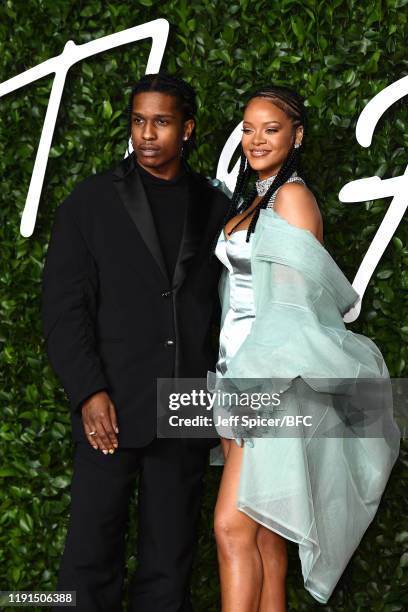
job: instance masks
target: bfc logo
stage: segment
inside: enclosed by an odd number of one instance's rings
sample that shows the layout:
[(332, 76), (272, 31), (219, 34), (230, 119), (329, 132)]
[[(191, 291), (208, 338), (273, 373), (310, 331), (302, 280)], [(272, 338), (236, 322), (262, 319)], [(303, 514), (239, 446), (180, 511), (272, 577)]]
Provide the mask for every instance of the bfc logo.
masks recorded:
[[(57, 117), (67, 73), (70, 67), (83, 59), (122, 45), (150, 38), (152, 43), (146, 68), (146, 74), (159, 72), (169, 33), (169, 22), (161, 18), (156, 20), (79, 45), (70, 40), (66, 44), (62, 53), (0, 84), (0, 97), (14, 91), (47, 75), (54, 73), (55, 75), (21, 221), (20, 232), (25, 237), (31, 236), (34, 230), (43, 183)], [(403, 175), (383, 180), (378, 175), (349, 182), (340, 190), (339, 199), (343, 202), (361, 202), (388, 197), (393, 198), (376, 233), (359, 267), (353, 282), (353, 287), (359, 295), (359, 299), (355, 306), (343, 317), (346, 322), (351, 322), (357, 319), (361, 309), (361, 301), (374, 271), (402, 218), (408, 205), (408, 165)], [(367, 147), (371, 145), (373, 133), (382, 115), (397, 101), (408, 94), (408, 75), (388, 86), (371, 99), (360, 114), (356, 127), (356, 139), (361, 146)], [(225, 183), (232, 192), (238, 175), (238, 161), (230, 173), (228, 170), (231, 159), (241, 139), (241, 121), (232, 132), (225, 144), (219, 159), (216, 177)]]

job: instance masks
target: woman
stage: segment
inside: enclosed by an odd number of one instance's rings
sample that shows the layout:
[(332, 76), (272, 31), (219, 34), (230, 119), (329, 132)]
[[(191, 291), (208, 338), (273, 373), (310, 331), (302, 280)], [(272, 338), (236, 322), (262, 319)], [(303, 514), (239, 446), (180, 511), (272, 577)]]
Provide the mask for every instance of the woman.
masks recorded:
[[(323, 246), (323, 221), (314, 196), (297, 172), (305, 130), (305, 108), (299, 95), (285, 87), (266, 87), (252, 94), (244, 110), (241, 165), (229, 211), (214, 252), (225, 266), (220, 286), (223, 309), (219, 359), (215, 376), (209, 373), (209, 389), (218, 392), (253, 388), (244, 379), (260, 379), (259, 388), (279, 392), (281, 400), (279, 415), (311, 415), (314, 433), (296, 436), (290, 428), (270, 427), (254, 433), (244, 427), (216, 427), (222, 438), (225, 465), (215, 511), (215, 530), (220, 570), (223, 612), (280, 612), (285, 610), (286, 538), (298, 543), (305, 588), (321, 603), (327, 602), (337, 582), (374, 515), (399, 449), (400, 434), (392, 415), (388, 372), (378, 347), (369, 339), (346, 330), (342, 317), (359, 297)], [(374, 433), (364, 430), (364, 437), (349, 415), (367, 418), (363, 411), (378, 408), (371, 422), (378, 426)], [(367, 401), (367, 388), (358, 383), (374, 378), (382, 383), (381, 391)], [(214, 407), (215, 422), (232, 411), (218, 400)], [(246, 195), (252, 174), (259, 175), (254, 188)]]

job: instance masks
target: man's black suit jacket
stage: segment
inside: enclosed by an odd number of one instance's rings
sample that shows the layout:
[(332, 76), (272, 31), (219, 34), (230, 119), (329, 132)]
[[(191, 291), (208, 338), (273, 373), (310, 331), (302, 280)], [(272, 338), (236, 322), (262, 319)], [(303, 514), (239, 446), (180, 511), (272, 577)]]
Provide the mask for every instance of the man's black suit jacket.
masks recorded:
[(211, 328), (218, 303), (217, 286), (221, 266), (214, 256), (210, 261), (211, 244), (220, 228), (229, 203), (228, 198), (200, 175), (192, 171), (188, 172), (191, 197), (187, 210), (178, 259), (173, 278), (168, 278), (149, 204), (132, 154), (114, 167), (89, 177), (77, 185), (72, 192), (57, 209), (44, 269), (42, 291), (42, 319), (47, 351), (52, 367), (59, 377), (70, 400), (74, 440), (85, 441), (80, 406), (87, 397), (105, 388), (116, 406), (119, 429), (119, 446), (140, 447), (149, 443), (156, 435), (156, 378), (205, 377), (208, 369), (214, 369), (216, 356), (211, 340)]

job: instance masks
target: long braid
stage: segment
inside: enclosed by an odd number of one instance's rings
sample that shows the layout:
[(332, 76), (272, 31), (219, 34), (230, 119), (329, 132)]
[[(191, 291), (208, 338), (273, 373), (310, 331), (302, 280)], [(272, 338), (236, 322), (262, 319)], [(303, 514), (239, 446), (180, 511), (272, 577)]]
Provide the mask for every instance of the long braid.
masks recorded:
[(247, 186), (253, 171), (249, 164), (241, 148), (240, 166), (234, 191), (230, 201), (230, 204), (225, 215), (222, 219), (218, 228), (217, 227), (217, 232), (213, 240), (210, 252), (210, 258), (213, 256), (220, 232), (229, 220), (236, 215), (240, 200)]
[[(248, 164), (247, 159), (241, 147), (241, 160), (240, 171), (234, 191), (232, 199), (233, 204), (236, 209), (244, 207), (245, 202), (240, 202), (243, 196), (246, 192), (249, 182), (254, 173), (254, 172), (250, 165)], [(241, 168), (243, 169), (241, 173)]]

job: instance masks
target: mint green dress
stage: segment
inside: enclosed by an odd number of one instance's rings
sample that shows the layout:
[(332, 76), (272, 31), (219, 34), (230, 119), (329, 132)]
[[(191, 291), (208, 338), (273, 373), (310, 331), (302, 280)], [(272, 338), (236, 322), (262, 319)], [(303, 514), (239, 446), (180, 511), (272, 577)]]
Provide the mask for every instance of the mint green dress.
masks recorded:
[[(318, 602), (326, 603), (375, 514), (392, 468), (399, 454), (400, 432), (393, 416), (392, 396), (388, 371), (380, 350), (369, 338), (346, 329), (342, 318), (359, 297), (328, 252), (309, 231), (291, 225), (272, 209), (261, 210), (254, 234), (247, 244), (245, 231), (235, 231), (226, 245), (223, 232), (220, 236), (216, 252), (225, 265), (219, 286), (222, 308), (221, 351), (216, 373), (208, 372), (208, 389), (214, 393), (254, 391), (254, 378), (260, 390), (281, 393), (282, 402), (278, 415), (312, 415), (315, 428), (303, 435), (295, 435), (289, 427), (269, 427), (254, 431), (217, 426), (220, 436), (244, 441), (237, 507), (260, 524), (297, 543), (305, 587)], [(356, 392), (356, 386), (368, 379), (381, 382), (380, 393), (368, 394)], [(367, 426), (356, 430), (344, 415), (349, 406)], [(214, 406), (214, 418), (227, 415), (230, 409), (216, 402)], [(370, 429), (370, 416), (375, 408), (374, 435)]]

